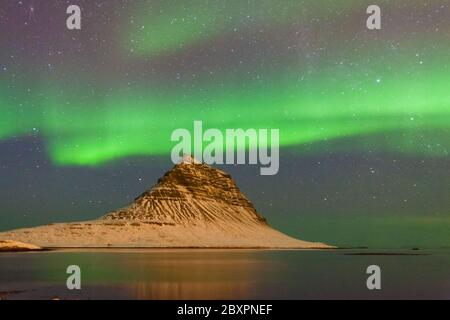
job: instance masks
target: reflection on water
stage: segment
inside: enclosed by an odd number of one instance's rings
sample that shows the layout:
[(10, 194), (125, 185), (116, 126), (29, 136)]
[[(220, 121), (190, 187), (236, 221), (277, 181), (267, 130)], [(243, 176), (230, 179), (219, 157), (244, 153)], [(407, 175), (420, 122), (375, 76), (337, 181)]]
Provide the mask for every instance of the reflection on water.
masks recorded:
[(210, 282), (191, 282), (187, 281), (174, 283), (168, 282), (159, 282), (153, 283), (135, 282), (125, 287), (125, 290), (130, 291), (130, 295), (138, 299), (148, 299), (152, 300), (165, 299), (174, 300), (197, 299), (225, 299), (232, 296), (238, 299), (243, 299), (248, 296), (251, 291), (251, 284), (247, 283), (234, 283), (222, 281)]
[[(450, 299), (450, 252), (446, 250), (413, 252), (409, 251), (395, 252), (407, 255), (396, 255), (389, 251), (377, 251), (377, 255), (359, 255), (360, 251), (350, 250), (318, 251), (262, 251), (240, 250), (137, 250), (133, 251), (73, 251), (0, 255), (0, 298), (15, 299), (35, 298), (42, 299), (62, 298), (73, 299), (270, 299), (353, 298), (431, 298)], [(372, 264), (378, 264), (382, 270), (382, 290), (377, 292), (366, 290), (366, 267)], [(70, 265), (79, 265), (82, 271), (82, 291), (68, 291), (66, 287), (66, 268)]]

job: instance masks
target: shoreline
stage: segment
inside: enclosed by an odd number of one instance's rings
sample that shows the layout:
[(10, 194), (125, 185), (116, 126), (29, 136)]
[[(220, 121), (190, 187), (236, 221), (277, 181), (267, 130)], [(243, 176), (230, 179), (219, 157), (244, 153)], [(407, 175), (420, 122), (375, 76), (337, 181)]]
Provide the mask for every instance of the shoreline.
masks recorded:
[(141, 252), (145, 253), (170, 252), (243, 252), (281, 252), (316, 251), (341, 253), (350, 256), (423, 256), (430, 255), (429, 251), (438, 250), (450, 250), (445, 248), (425, 248), (418, 250), (415, 248), (371, 248), (363, 247), (307, 248), (283, 248), (261, 247), (48, 247), (37, 250), (0, 250), (0, 257), (2, 254), (21, 253), (70, 253), (83, 252), (87, 253), (91, 252), (110, 253), (126, 253)]
[(338, 248), (298, 248), (254, 247), (49, 247), (45, 248), (32, 250), (22, 249), (0, 249), (0, 255), (3, 253), (23, 253), (54, 252), (85, 252), (89, 251), (96, 252), (112, 252), (117, 251), (121, 252), (146, 251), (212, 251), (286, 251), (332, 251), (340, 249)]

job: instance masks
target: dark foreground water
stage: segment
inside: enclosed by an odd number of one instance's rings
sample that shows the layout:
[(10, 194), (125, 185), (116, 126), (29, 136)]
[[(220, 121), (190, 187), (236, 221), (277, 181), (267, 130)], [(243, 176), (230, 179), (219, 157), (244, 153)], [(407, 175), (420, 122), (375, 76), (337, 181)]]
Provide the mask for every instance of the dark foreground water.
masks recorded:
[[(355, 298), (360, 299), (401, 298), (414, 299), (425, 298), (450, 299), (450, 250), (391, 251), (378, 250), (288, 251), (214, 250), (146, 250), (120, 251), (67, 251), (13, 254), (0, 254), (0, 298), (5, 299), (210, 299), (328, 299), (332, 298), (345, 299)], [(78, 265), (81, 269), (82, 290), (70, 292), (66, 286), (66, 270), (69, 265)], [(370, 291), (366, 288), (367, 267), (374, 264), (381, 267), (381, 278), (382, 290)]]

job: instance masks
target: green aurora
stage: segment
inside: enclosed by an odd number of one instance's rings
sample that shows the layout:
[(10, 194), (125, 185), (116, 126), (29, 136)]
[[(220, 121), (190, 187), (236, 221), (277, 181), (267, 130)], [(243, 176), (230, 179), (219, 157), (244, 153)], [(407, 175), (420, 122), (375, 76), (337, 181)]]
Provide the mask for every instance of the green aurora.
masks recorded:
[[(59, 165), (97, 166), (112, 160), (135, 156), (168, 154), (174, 145), (170, 140), (171, 132), (179, 127), (191, 129), (195, 120), (202, 120), (205, 127), (223, 130), (230, 128), (280, 128), (280, 147), (298, 147), (298, 152), (308, 152), (303, 146), (346, 138), (357, 138), (353, 150), (374, 150), (442, 157), (448, 156), (450, 120), (450, 60), (447, 30), (431, 34), (421, 26), (421, 33), (411, 32), (409, 23), (391, 22), (378, 35), (365, 30), (363, 19), (353, 35), (344, 35), (355, 22), (353, 15), (360, 15), (365, 6), (355, 6), (356, 1), (347, 1), (343, 4), (329, 1), (319, 6), (313, 1), (289, 1), (281, 6), (270, 0), (265, 0), (248, 16), (255, 3), (238, 1), (224, 5), (219, 1), (211, 1), (210, 6), (204, 6), (201, 1), (189, 7), (167, 5), (155, 1), (149, 10), (144, 10), (144, 2), (133, 7), (134, 19), (123, 24), (122, 47), (127, 53), (120, 61), (125, 65), (138, 61), (152, 61), (164, 58), (182, 57), (193, 48), (210, 48), (218, 38), (225, 38), (237, 31), (252, 34), (262, 25), (267, 33), (288, 32), (292, 27), (315, 18), (307, 34), (305, 43), (298, 43), (297, 50), (279, 49), (284, 53), (281, 58), (271, 56), (268, 50), (260, 54), (264, 57), (252, 56), (252, 66), (243, 66), (239, 58), (226, 60), (224, 69), (193, 71), (184, 82), (167, 85), (167, 81), (159, 81), (157, 75), (149, 81), (141, 81), (133, 87), (123, 86), (123, 80), (114, 78), (97, 86), (96, 90), (85, 84), (97, 80), (95, 73), (80, 72), (62, 83), (56, 77), (41, 75), (39, 84), (31, 86), (23, 84), (12, 89), (7, 87), (7, 78), (0, 78), (0, 140), (37, 133), (44, 138), (52, 161)], [(337, 31), (331, 32), (337, 24), (343, 27)], [(303, 46), (313, 47), (311, 55)], [(391, 9), (398, 15), (398, 8), (392, 5)], [(383, 134), (385, 139), (371, 139)]]

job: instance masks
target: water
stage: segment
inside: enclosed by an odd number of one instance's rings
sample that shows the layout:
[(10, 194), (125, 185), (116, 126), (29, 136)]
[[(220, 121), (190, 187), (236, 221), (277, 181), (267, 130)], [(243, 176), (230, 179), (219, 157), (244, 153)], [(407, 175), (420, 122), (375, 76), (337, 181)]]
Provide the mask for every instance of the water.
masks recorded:
[[(38, 253), (0, 254), (0, 298), (7, 299), (212, 299), (381, 299), (450, 299), (450, 250), (399, 251), (340, 250), (322, 251), (192, 250), (170, 250), (62, 251)], [(380, 265), (382, 272), (382, 291), (369, 291), (366, 286), (366, 268), (373, 264)], [(82, 290), (69, 292), (66, 287), (66, 270), (69, 265), (79, 265), (82, 271)]]

